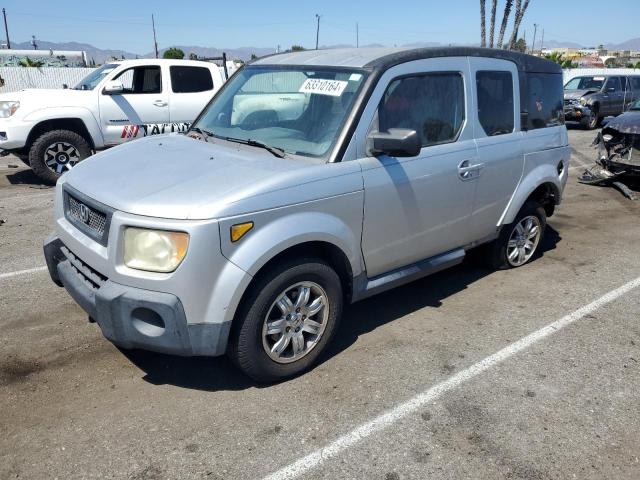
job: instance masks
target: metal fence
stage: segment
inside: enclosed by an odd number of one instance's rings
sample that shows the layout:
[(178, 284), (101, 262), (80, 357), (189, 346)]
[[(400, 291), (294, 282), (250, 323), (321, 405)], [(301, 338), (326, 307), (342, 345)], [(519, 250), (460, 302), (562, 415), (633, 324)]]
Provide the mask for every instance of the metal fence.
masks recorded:
[(0, 87), (0, 93), (11, 92), (27, 88), (61, 88), (64, 83), (70, 87), (74, 86), (89, 73), (93, 70), (92, 68), (54, 67), (0, 67), (0, 76), (4, 83)]

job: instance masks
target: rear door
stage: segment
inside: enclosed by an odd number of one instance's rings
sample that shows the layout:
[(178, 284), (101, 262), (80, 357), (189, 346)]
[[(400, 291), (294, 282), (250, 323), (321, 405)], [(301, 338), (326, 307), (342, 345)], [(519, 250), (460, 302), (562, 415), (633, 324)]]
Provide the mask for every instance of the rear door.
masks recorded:
[(215, 84), (211, 69), (205, 65), (201, 66), (187, 65), (170, 65), (169, 68), (171, 95), (170, 114), (170, 121), (174, 131), (185, 131), (212, 97), (215, 91)]
[(169, 121), (169, 102), (168, 83), (160, 65), (142, 65), (125, 69), (112, 79), (123, 83), (124, 91), (120, 94), (110, 95), (100, 92), (99, 100), (100, 116), (101, 125), (106, 145), (115, 145), (129, 140), (156, 133), (162, 133), (164, 127)]
[(474, 125), (475, 140), (478, 150), (478, 160), (482, 167), (479, 175), (471, 225), (473, 240), (478, 241), (491, 237), (497, 230), (497, 225), (511, 198), (523, 173), (524, 163), (524, 156), (522, 148), (522, 135), (520, 127), (520, 99), (518, 70), (513, 62), (498, 59), (470, 58), (471, 76), (474, 97), (477, 107), (469, 119)]

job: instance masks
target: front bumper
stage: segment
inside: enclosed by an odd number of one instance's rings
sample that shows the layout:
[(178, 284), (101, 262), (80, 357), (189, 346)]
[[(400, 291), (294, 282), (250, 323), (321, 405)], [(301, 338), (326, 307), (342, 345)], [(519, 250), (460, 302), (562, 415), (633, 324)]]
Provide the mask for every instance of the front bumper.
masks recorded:
[(44, 252), (50, 276), (55, 283), (65, 288), (71, 296), (88, 314), (91, 321), (95, 321), (100, 327), (104, 336), (118, 346), (129, 349), (136, 348), (184, 356), (202, 355), (207, 356), (224, 355), (231, 322), (192, 324), (187, 323), (183, 306), (179, 298), (172, 294), (147, 290), (123, 285), (110, 280), (83, 262), (70, 251), (59, 238), (52, 236), (45, 241)]
[(577, 105), (573, 105), (565, 104), (564, 109), (565, 119), (571, 121), (580, 121), (585, 118), (589, 118), (591, 115), (591, 109), (587, 106)]
[(0, 149), (5, 150), (10, 150), (21, 149), (26, 145), (26, 141), (34, 124), (31, 122), (26, 122), (18, 119), (14, 116), (0, 119)]

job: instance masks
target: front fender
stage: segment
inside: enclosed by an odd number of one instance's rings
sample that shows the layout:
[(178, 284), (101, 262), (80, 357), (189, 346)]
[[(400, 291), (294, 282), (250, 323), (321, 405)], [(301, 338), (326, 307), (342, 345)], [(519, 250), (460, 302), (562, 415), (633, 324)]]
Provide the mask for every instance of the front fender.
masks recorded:
[(557, 171), (557, 165), (546, 164), (538, 165), (531, 170), (523, 177), (502, 216), (497, 226), (507, 225), (514, 221), (516, 216), (524, 204), (535, 190), (541, 185), (546, 184), (553, 185), (555, 192), (556, 204), (560, 203), (561, 197), (568, 174), (568, 156), (566, 160), (563, 159), (564, 167), (561, 176)]
[[(224, 219), (219, 222), (222, 254), (229, 260), (248, 273), (253, 276), (272, 258), (290, 248), (308, 242), (326, 242), (340, 249), (348, 259), (354, 276), (363, 271), (363, 265), (360, 248), (362, 220), (363, 192), (359, 191), (322, 200)], [(233, 224), (254, 221), (254, 228), (237, 242), (233, 243), (230, 238), (230, 228)]]
[(104, 145), (104, 139), (98, 121), (91, 110), (84, 107), (50, 107), (38, 109), (31, 112), (24, 117), (24, 121), (32, 122), (35, 125), (43, 121), (54, 120), (61, 120), (73, 118), (77, 118), (81, 120), (87, 129), (96, 148), (102, 148)]

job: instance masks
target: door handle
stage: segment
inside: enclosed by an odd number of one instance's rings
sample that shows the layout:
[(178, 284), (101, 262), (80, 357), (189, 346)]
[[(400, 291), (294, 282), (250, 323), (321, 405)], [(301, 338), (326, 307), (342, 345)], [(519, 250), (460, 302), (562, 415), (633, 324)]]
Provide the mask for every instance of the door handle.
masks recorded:
[(156, 106), (161, 107), (167, 106), (168, 103), (162, 100), (157, 100), (152, 103)]
[(461, 180), (466, 181), (472, 180), (479, 177), (481, 171), (484, 167), (484, 164), (475, 164), (471, 165), (471, 160), (464, 160), (459, 164), (458, 169), (458, 175)]

